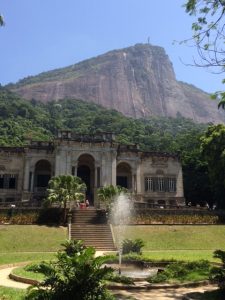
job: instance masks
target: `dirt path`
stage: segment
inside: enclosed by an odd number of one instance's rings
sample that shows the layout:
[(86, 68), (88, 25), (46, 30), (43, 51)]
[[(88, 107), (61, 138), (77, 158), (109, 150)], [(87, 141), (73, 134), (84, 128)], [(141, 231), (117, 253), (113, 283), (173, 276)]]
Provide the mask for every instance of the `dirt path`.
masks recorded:
[(155, 289), (144, 291), (146, 290), (132, 291), (116, 291), (112, 292), (118, 297), (118, 300), (123, 300), (127, 299), (132, 300), (182, 300), (184, 296), (185, 295), (189, 293), (196, 292), (200, 292), (209, 291), (217, 289), (217, 287), (215, 286), (209, 285), (209, 286), (193, 288), (183, 288), (173, 289), (175, 288), (167, 289)]
[(8, 277), (11, 272), (15, 267), (8, 267), (10, 268), (5, 268), (0, 270), (0, 286), (10, 287), (15, 288), (25, 289), (30, 286), (29, 285), (24, 283), (17, 282), (13, 280), (12, 280)]

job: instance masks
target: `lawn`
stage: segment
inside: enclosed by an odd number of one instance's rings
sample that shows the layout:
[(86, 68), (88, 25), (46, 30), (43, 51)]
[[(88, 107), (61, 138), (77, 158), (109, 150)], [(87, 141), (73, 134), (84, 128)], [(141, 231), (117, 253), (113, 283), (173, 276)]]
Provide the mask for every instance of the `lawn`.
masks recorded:
[(60, 249), (60, 245), (66, 240), (67, 236), (67, 229), (64, 227), (54, 227), (31, 225), (0, 225), (0, 265), (18, 262), (48, 260), (53, 258), (56, 251)]
[[(178, 226), (153, 225), (145, 226), (137, 225), (139, 226), (126, 226), (125, 231), (124, 238), (132, 238), (130, 239), (140, 238), (145, 240), (144, 255), (155, 260), (168, 260), (172, 259), (181, 260), (195, 260), (202, 259), (213, 260), (213, 251), (216, 249), (225, 249), (225, 226), (221, 225), (199, 226), (182, 225)], [(67, 237), (67, 229), (64, 227), (54, 227), (31, 225), (0, 225), (0, 264), (5, 264), (24, 261), (38, 261), (46, 259), (51, 259), (56, 251), (60, 249), (60, 245)], [(118, 241), (119, 234), (118, 227), (114, 227), (115, 235)]]
[(0, 240), (1, 242), (0, 253), (5, 253), (5, 252), (9, 253), (16, 252), (55, 252), (60, 248), (60, 244), (66, 240), (67, 236), (67, 229), (64, 227), (55, 227), (31, 225), (0, 225)]
[(144, 255), (150, 258), (158, 260), (163, 259), (168, 260), (172, 259), (183, 260), (195, 260), (202, 259), (213, 260), (213, 251), (217, 249), (225, 250), (225, 225), (219, 225), (177, 225), (170, 226), (162, 225), (155, 225), (143, 226), (139, 225), (137, 226), (126, 226), (123, 232), (123, 237), (121, 237), (118, 226), (114, 226), (114, 233), (116, 241), (126, 238), (134, 239), (139, 238), (144, 239), (145, 245), (143, 249)]
[(24, 299), (24, 298), (26, 291), (21, 289), (10, 288), (4, 287), (0, 287), (0, 299), (5, 300), (20, 300)]

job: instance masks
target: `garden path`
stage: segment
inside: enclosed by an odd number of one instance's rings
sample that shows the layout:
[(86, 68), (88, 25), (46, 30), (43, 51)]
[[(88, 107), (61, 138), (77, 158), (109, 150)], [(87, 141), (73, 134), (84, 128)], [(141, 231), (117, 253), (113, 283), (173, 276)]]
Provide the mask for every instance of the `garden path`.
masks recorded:
[(0, 270), (0, 286), (2, 286), (16, 288), (27, 289), (25, 288), (29, 287), (29, 284), (22, 283), (14, 281), (9, 278), (9, 275), (14, 268), (17, 268), (15, 267), (9, 267)]

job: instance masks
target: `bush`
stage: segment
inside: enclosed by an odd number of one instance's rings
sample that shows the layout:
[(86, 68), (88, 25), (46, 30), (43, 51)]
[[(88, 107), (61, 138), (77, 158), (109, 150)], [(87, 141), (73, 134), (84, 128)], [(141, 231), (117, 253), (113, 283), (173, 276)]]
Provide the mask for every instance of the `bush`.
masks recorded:
[(220, 267), (216, 267), (212, 268), (211, 272), (210, 273), (210, 280), (215, 283), (217, 283), (219, 287), (221, 290), (225, 290), (225, 251), (220, 250), (216, 250), (214, 253), (214, 257), (217, 258), (219, 258), (221, 260), (222, 264)]
[(112, 273), (113, 274), (111, 274), (105, 278), (109, 281), (119, 283), (127, 284), (131, 285), (129, 284), (134, 284), (134, 280), (132, 278), (125, 276), (121, 275), (117, 275)]
[(210, 265), (208, 261), (201, 260), (201, 261), (183, 263), (185, 262), (177, 262), (169, 264), (163, 271), (159, 273), (154, 276), (148, 278), (147, 280), (152, 283), (172, 282), (197, 281), (210, 278), (209, 277), (210, 271)]
[(123, 254), (134, 253), (141, 254), (142, 252), (141, 253), (141, 248), (145, 247), (144, 246), (144, 241), (141, 239), (137, 239), (133, 240), (129, 239), (125, 239), (122, 244), (122, 252)]
[(38, 284), (31, 287), (25, 299), (30, 300), (59, 300), (63, 299), (96, 300), (114, 300), (113, 296), (109, 294), (104, 285), (103, 282), (113, 271), (110, 267), (102, 266), (105, 263), (106, 257), (95, 257), (95, 251), (93, 247), (85, 247), (80, 241), (72, 241), (64, 243), (64, 250), (58, 252), (56, 256), (56, 260), (51, 262), (43, 262), (36, 266), (32, 266), (28, 269), (44, 274), (45, 277), (43, 281)]
[(34, 224), (55, 224), (57, 225), (62, 224), (63, 216), (63, 210), (60, 208), (53, 208), (31, 209), (24, 209), (16, 208), (12, 210), (11, 208), (9, 209), (2, 209), (0, 213), (0, 224), (8, 223), (13, 224), (21, 225)]
[(208, 214), (210, 215), (192, 214), (194, 215), (188, 214), (184, 215), (180, 214), (181, 215), (177, 214), (172, 215), (168, 214), (151, 214), (147, 211), (146, 213), (142, 212), (143, 213), (138, 213), (131, 218), (130, 223), (131, 224), (149, 225), (152, 224), (219, 224), (224, 223), (224, 219), (222, 216), (212, 215)]

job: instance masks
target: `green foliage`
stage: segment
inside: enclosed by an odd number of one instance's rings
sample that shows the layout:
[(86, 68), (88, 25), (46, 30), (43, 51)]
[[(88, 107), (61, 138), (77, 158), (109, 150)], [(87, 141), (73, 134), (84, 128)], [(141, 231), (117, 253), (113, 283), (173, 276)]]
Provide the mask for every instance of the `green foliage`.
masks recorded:
[[(225, 51), (224, 46), (224, 27), (225, 5), (224, 1), (216, 0), (208, 1), (210, 0), (186, 0), (185, 6), (186, 12), (190, 15), (195, 17), (195, 20), (192, 24), (192, 38), (184, 41), (183, 42), (193, 45), (193, 43), (196, 47), (200, 58), (198, 63), (195, 59), (194, 64), (197, 66), (210, 67), (217, 68), (219, 72), (224, 72), (224, 55)], [(218, 107), (225, 107), (225, 91), (217, 91), (212, 97), (213, 99), (217, 99), (220, 101)], [(224, 80), (221, 82), (224, 83)]]
[[(36, 270), (45, 275), (45, 279), (36, 286), (31, 287), (28, 294), (25, 299), (40, 300), (51, 299), (58, 300), (63, 299), (67, 300), (71, 299), (88, 300), (110, 300), (115, 299), (110, 295), (109, 295), (102, 281), (112, 272), (112, 269), (105, 266), (102, 266), (105, 261), (106, 257), (99, 257), (95, 258), (95, 252), (94, 248), (90, 247), (87, 248), (72, 242), (71, 248), (67, 242), (66, 249), (57, 253), (56, 260), (48, 263), (44, 262), (31, 269), (34, 271)], [(75, 250), (68, 253), (68, 249), (73, 249)]]
[(124, 188), (119, 186), (107, 185), (109, 186), (103, 186), (105, 187), (98, 188), (97, 192), (98, 198), (101, 202), (105, 204), (107, 209), (110, 209), (111, 205), (113, 202), (116, 196), (120, 195), (122, 193), (126, 193), (128, 192), (127, 189)]
[(148, 281), (152, 283), (173, 282), (197, 281), (201, 280), (208, 279), (210, 271), (210, 265), (208, 261), (196, 261), (194, 262), (179, 262), (171, 263), (168, 265), (166, 267), (163, 271), (152, 277), (148, 277)]
[(211, 185), (211, 189), (218, 207), (223, 208), (225, 207), (224, 199), (225, 195), (225, 182), (224, 178), (225, 170), (225, 126), (221, 124), (218, 125), (210, 126), (204, 136), (202, 137), (201, 142), (202, 154), (207, 163), (209, 173), (209, 177)]
[(58, 202), (63, 205), (64, 209), (64, 221), (66, 221), (66, 213), (67, 205), (70, 201), (83, 200), (84, 200), (84, 193), (86, 189), (86, 186), (81, 179), (81, 178), (75, 176), (69, 175), (60, 175), (55, 177), (54, 178), (53, 176), (49, 182), (49, 187), (47, 190), (48, 193), (47, 202), (50, 203)]
[(147, 211), (131, 216), (129, 223), (130, 224), (148, 225), (155, 224), (169, 224), (173, 225), (180, 224), (220, 224), (225, 222), (224, 217), (215, 215), (201, 214), (196, 214), (196, 212), (189, 213), (185, 214), (177, 214), (173, 215), (156, 213), (152, 214), (151, 213), (150, 211), (146, 210)]
[(109, 277), (108, 275), (106, 279), (111, 282), (121, 283), (123, 284), (127, 284), (129, 285), (134, 284), (134, 280), (132, 278), (125, 276), (121, 275), (117, 275), (113, 273), (109, 275)]
[(141, 250), (144, 246), (144, 242), (143, 240), (138, 238), (139, 239), (131, 240), (132, 239), (127, 239), (123, 240), (122, 247), (122, 253), (125, 254), (132, 253), (136, 253), (140, 255), (141, 254)]
[(4, 20), (2, 15), (0, 13), (0, 26), (3, 26), (4, 24)]
[(14, 209), (10, 208), (9, 209), (5, 209), (0, 211), (0, 224), (8, 223), (13, 224), (21, 225), (36, 224), (51, 224), (59, 225), (63, 223), (63, 210), (59, 208), (50, 208), (34, 209), (30, 209), (28, 208), (24, 210), (25, 209), (13, 208)]
[(210, 277), (211, 281), (215, 283), (216, 282), (221, 289), (224, 290), (225, 290), (225, 251), (220, 250), (216, 250), (214, 253), (214, 257), (220, 259), (221, 263), (222, 263), (220, 267), (213, 267), (210, 273)]

